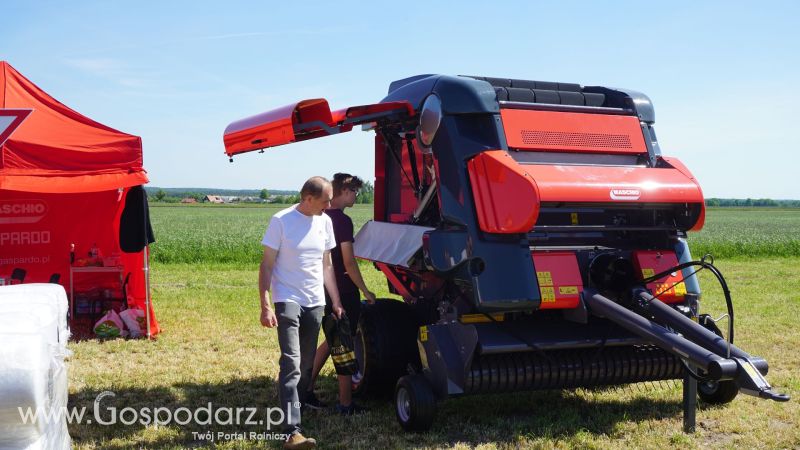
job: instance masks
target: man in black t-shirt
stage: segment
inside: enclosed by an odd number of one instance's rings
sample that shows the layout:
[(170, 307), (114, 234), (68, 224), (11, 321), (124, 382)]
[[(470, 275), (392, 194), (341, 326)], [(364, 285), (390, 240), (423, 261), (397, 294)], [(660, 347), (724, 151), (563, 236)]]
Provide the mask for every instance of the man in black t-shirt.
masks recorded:
[[(336, 246), (331, 253), (340, 299), (351, 328), (351, 335), (355, 336), (361, 308), (361, 300), (359, 291), (363, 292), (367, 302), (374, 303), (375, 295), (369, 290), (364, 282), (353, 253), (354, 229), (351, 218), (344, 213), (344, 209), (353, 206), (363, 183), (360, 178), (344, 173), (336, 173), (332, 181), (334, 197), (331, 202), (331, 208), (324, 211), (332, 220), (336, 242)], [(352, 401), (352, 375), (338, 374), (339, 390), (339, 402), (336, 407), (338, 412), (345, 415), (351, 415), (364, 410)], [(317, 350), (312, 376), (305, 402), (306, 406), (319, 409), (325, 406), (313, 394), (313, 387), (317, 376), (329, 355), (330, 348), (326, 340)], [(326, 315), (330, 314), (330, 302), (326, 291)]]

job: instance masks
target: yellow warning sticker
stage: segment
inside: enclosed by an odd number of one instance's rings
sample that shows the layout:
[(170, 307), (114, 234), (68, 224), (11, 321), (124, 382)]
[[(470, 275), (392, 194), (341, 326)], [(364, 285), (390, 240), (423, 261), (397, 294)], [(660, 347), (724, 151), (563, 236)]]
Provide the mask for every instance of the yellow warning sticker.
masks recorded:
[(647, 278), (651, 277), (655, 274), (654, 269), (641, 269), (643, 278)]
[(578, 213), (573, 212), (572, 214), (571, 212), (571, 224), (573, 225), (577, 225), (579, 224), (578, 217)]
[(419, 330), (419, 340), (422, 342), (426, 342), (428, 339), (428, 331), (427, 326), (421, 326)]
[(577, 286), (563, 286), (559, 287), (559, 293), (563, 295), (574, 294), (578, 294), (578, 290)]
[(745, 362), (742, 366), (745, 371), (752, 378), (756, 378), (756, 379), (760, 378), (760, 377), (756, 370), (752, 365), (750, 362)]
[(495, 321), (501, 322), (504, 321), (504, 317), (505, 317), (503, 313), (496, 313), (491, 315), (491, 319), (484, 314), (466, 314), (462, 315), (459, 319), (461, 323), (483, 323)]
[(552, 286), (553, 284), (552, 279), (551, 272), (547, 271), (540, 271), (542, 272), (537, 272), (537, 277), (540, 285)]
[(678, 296), (685, 296), (687, 292), (685, 284), (682, 281), (675, 286), (675, 295)]
[(542, 297), (542, 302), (554, 302), (556, 301), (554, 288), (552, 287), (540, 287), (540, 289)]

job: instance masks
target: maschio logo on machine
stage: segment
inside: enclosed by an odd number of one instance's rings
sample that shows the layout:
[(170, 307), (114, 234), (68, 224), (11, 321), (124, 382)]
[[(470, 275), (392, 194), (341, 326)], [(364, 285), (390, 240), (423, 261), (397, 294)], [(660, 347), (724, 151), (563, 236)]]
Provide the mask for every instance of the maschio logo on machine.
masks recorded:
[(613, 200), (634, 201), (639, 199), (641, 194), (639, 189), (610, 189), (610, 198)]
[(0, 201), (0, 224), (26, 224), (35, 223), (42, 219), (46, 214), (48, 210), (47, 204), (41, 200), (9, 200), (5, 201)]

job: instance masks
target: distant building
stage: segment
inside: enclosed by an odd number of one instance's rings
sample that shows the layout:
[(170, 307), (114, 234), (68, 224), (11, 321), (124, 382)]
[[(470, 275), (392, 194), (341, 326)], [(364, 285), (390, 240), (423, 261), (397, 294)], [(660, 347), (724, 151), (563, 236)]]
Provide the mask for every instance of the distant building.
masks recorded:
[(221, 196), (215, 195), (207, 195), (203, 197), (203, 202), (213, 203), (217, 203), (220, 204), (225, 202), (223, 198)]
[(181, 200), (181, 203), (188, 204), (197, 203), (197, 201), (195, 198), (191, 197), (186, 197)]

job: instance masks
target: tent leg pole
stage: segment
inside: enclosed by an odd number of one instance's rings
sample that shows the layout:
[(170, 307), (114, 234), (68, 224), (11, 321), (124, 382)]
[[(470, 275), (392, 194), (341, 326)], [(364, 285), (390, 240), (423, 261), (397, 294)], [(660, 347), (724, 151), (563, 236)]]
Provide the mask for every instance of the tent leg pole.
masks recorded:
[(152, 337), (151, 330), (150, 307), (150, 290), (149, 267), (149, 246), (145, 244), (144, 251), (144, 264), (143, 269), (145, 276), (145, 313), (146, 317), (147, 337), (149, 341)]

